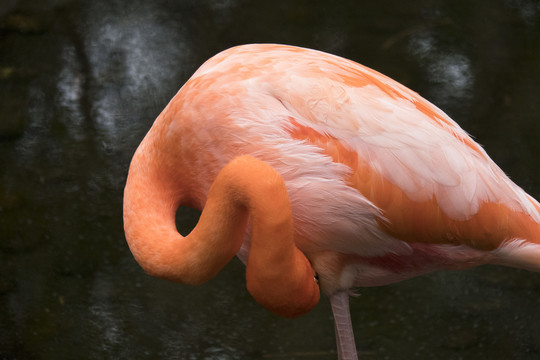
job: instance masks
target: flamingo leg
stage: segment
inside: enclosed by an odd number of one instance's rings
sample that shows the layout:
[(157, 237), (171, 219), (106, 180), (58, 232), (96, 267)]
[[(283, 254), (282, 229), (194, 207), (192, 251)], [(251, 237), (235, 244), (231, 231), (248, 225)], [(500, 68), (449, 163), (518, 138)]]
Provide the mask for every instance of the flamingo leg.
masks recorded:
[(330, 296), (330, 300), (334, 318), (336, 338), (337, 347), (339, 360), (358, 360), (354, 336), (349, 308), (349, 296), (347, 290), (343, 290), (337, 292)]

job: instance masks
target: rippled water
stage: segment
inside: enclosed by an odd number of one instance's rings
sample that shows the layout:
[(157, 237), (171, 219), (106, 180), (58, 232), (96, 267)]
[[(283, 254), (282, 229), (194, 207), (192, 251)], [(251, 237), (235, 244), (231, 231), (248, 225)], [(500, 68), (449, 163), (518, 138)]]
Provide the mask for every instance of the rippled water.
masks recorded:
[[(182, 84), (206, 58), (232, 45), (254, 42), (278, 42), (316, 48), (351, 58), (393, 77), (437, 104), (474, 136), (509, 175), (536, 198), (540, 198), (540, 115), (540, 2), (531, 0), (337, 2), (317, 1), (179, 1), (107, 0), (89, 1), (51, 0), (41, 2), (5, 0), (0, 6), (0, 359), (335, 359), (335, 345), (330, 307), (325, 300), (311, 313), (294, 321), (278, 318), (256, 304), (245, 290), (243, 265), (235, 259), (218, 277), (197, 289), (147, 277), (134, 262), (124, 240), (122, 226), (122, 191), (131, 155), (157, 115)], [(359, 354), (364, 359), (540, 359), (540, 274), (491, 266), (463, 272), (438, 273), (386, 287), (359, 290), (360, 297), (350, 301)], [(187, 227), (197, 214), (190, 213), (178, 221)]]

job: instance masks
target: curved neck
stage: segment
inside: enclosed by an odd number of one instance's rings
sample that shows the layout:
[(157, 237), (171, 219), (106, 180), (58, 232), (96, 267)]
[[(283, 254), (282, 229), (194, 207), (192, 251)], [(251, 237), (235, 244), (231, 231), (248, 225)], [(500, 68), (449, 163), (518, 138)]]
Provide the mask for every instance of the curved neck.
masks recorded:
[(246, 272), (248, 290), (257, 301), (272, 311), (287, 317), (298, 316), (310, 310), (318, 302), (319, 292), (309, 260), (295, 247), (292, 217), (286, 187), (280, 175), (266, 163), (247, 156), (235, 158), (220, 171), (209, 191), (207, 201), (197, 225), (187, 237), (182, 237), (175, 227), (175, 212), (188, 195), (181, 192), (181, 188), (167, 173), (166, 168), (142, 146), (134, 156), (131, 164), (124, 195), (124, 225), (127, 241), (134, 256), (141, 266), (151, 275), (171, 280), (195, 285), (205, 282), (217, 274), (240, 249), (248, 222), (251, 221), (252, 237)]

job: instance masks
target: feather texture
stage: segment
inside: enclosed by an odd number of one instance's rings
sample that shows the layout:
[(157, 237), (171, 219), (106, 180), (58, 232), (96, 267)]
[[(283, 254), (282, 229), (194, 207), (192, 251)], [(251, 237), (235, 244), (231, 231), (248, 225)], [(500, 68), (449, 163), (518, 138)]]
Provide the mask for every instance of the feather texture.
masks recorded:
[[(372, 257), (394, 254), (409, 256), (413, 253), (410, 244), (415, 242), (457, 245), (463, 244), (472, 249), (495, 249), (513, 237), (537, 242), (540, 218), (538, 202), (526, 195), (452, 119), (419, 95), (380, 73), (348, 60), (313, 50), (276, 45), (261, 44), (242, 46), (227, 50), (208, 60), (183, 87), (170, 106), (170, 133), (189, 139), (188, 144), (177, 144), (180, 154), (190, 154), (192, 143), (205, 149), (189, 166), (201, 197), (195, 201), (203, 205), (205, 192), (221, 167), (239, 154), (249, 154), (267, 162), (283, 176), (291, 199), (298, 245), (307, 254), (328, 251)], [(496, 217), (519, 219), (498, 225), (505, 230), (489, 229)], [(173, 121), (180, 113), (183, 121)]]

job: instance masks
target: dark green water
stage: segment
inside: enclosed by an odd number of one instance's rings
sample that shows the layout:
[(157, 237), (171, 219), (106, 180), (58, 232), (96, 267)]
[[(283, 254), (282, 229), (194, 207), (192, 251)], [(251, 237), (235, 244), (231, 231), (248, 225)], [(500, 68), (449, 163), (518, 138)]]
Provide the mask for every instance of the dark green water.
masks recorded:
[[(49, 0), (40, 1), (0, 0), (0, 359), (336, 359), (333, 323), (327, 300), (309, 314), (293, 321), (278, 318), (256, 304), (245, 290), (243, 265), (234, 260), (218, 277), (197, 289), (147, 277), (134, 262), (124, 240), (122, 226), (122, 192), (130, 157), (158, 113), (204, 59), (232, 45), (255, 42), (276, 42), (316, 48), (351, 58), (395, 78), (441, 107), (477, 139), (500, 166), (533, 196), (540, 198), (540, 2), (532, 0), (419, 1), (183, 1), (104, 0), (92, 1)], [(350, 301), (359, 354), (365, 359), (540, 359), (540, 274), (491, 266), (462, 272), (437, 273), (387, 287), (362, 289), (359, 298)], [(179, 222), (194, 221), (192, 214)]]

